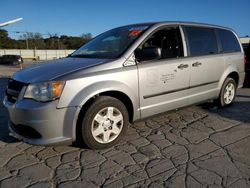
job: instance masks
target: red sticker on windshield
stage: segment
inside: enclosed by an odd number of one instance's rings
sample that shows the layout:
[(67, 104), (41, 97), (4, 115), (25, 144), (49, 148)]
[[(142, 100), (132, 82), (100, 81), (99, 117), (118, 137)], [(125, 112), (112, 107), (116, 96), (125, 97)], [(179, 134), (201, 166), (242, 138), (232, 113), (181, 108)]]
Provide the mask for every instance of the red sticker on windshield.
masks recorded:
[(131, 32), (130, 30), (129, 36), (132, 37), (138, 36), (142, 31), (143, 30), (132, 30)]

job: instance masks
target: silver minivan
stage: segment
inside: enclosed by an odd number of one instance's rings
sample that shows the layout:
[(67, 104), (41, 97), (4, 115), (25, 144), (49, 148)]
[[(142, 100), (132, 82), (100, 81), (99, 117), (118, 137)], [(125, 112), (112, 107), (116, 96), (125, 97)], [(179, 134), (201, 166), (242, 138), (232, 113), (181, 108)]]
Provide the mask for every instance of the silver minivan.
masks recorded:
[(27, 68), (14, 74), (8, 85), (3, 103), (8, 110), (10, 118), (9, 127), (12, 135), (30, 144), (47, 145), (61, 143), (69, 144), (75, 141), (79, 141), (94, 149), (104, 149), (118, 143), (130, 123), (156, 114), (213, 99), (219, 106), (224, 107), (231, 105), (235, 99), (236, 89), (242, 87), (245, 75), (244, 68), (244, 57), (243, 50), (235, 33), (231, 29), (220, 26), (196, 23), (178, 22), (159, 22), (157, 23), (144, 23), (125, 26), (113, 29), (99, 35), (67, 57)]

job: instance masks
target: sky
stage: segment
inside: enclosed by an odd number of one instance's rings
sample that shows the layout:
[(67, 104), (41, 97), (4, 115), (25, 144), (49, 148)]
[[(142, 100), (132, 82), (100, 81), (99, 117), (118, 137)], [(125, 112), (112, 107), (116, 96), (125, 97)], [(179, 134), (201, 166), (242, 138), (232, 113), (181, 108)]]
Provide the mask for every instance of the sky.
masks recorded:
[(94, 36), (112, 28), (124, 25), (135, 23), (158, 21), (188, 21), (215, 24), (233, 28), (239, 36), (243, 36), (250, 35), (250, 0), (136, 0), (62, 0), (0, 0), (0, 23), (15, 18), (22, 17), (23, 20), (12, 25), (7, 26), (1, 29), (6, 29), (9, 33), (10, 37), (18, 39), (21, 36), (14, 31), (40, 32), (46, 37), (50, 34), (78, 36), (84, 33), (90, 33)]

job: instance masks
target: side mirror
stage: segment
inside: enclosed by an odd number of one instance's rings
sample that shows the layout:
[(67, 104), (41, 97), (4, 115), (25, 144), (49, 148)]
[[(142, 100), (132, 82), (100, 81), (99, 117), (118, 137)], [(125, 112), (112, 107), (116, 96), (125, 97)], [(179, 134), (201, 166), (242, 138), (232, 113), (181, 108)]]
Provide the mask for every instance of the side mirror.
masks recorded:
[(135, 50), (135, 58), (139, 61), (143, 61), (156, 59), (160, 59), (161, 57), (161, 48), (155, 47), (145, 47), (147, 48), (139, 49)]

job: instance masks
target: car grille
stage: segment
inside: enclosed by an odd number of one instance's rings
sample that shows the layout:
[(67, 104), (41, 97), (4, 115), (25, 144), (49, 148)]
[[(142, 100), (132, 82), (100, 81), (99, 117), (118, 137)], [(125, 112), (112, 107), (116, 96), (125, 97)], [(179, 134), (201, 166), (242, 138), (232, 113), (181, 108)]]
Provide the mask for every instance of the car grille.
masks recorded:
[(12, 103), (15, 103), (22, 89), (26, 84), (12, 79), (10, 79), (8, 85), (6, 92), (7, 100)]

